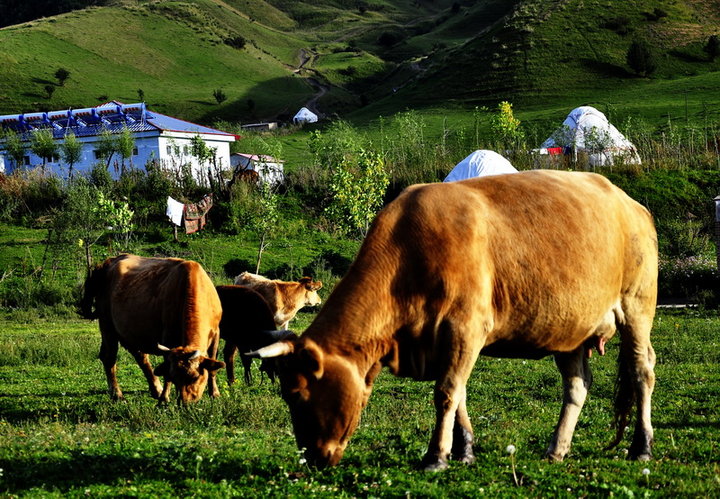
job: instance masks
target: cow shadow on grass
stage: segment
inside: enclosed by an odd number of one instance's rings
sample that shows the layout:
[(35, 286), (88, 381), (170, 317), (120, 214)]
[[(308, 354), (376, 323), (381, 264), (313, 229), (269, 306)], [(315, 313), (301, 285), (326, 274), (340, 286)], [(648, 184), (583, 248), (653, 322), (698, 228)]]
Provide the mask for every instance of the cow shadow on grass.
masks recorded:
[(0, 466), (3, 470), (3, 488), (5, 493), (13, 494), (38, 488), (42, 489), (51, 486), (62, 493), (73, 489), (104, 485), (110, 487), (116, 487), (122, 483), (160, 482), (181, 484), (188, 479), (197, 479), (205, 482), (218, 483), (231, 477), (252, 475), (261, 480), (271, 480), (283, 474), (282, 459), (272, 462), (265, 458), (234, 458), (230, 456), (214, 456), (212, 462), (205, 461), (198, 465), (201, 451), (180, 443), (174, 444), (165, 442), (142, 449), (130, 448), (125, 449), (116, 445), (109, 446), (106, 453), (103, 449), (75, 448), (38, 456), (18, 457), (11, 459), (0, 459)]

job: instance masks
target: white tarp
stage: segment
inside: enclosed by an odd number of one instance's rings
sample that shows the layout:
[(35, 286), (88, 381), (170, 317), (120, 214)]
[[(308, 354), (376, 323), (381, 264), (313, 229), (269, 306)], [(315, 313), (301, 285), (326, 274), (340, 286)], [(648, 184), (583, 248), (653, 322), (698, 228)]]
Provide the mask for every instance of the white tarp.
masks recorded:
[(444, 180), (444, 182), (456, 181), (474, 177), (513, 173), (518, 171), (508, 160), (496, 152), (489, 150), (476, 150), (456, 165)]
[(305, 122), (310, 123), (314, 123), (318, 121), (318, 116), (305, 107), (302, 107), (296, 114), (293, 118), (293, 123), (303, 123)]
[(641, 162), (634, 145), (608, 121), (604, 114), (591, 106), (581, 106), (571, 111), (559, 129), (542, 144), (541, 148), (564, 147), (571, 147), (576, 155), (579, 151), (588, 154), (588, 161), (591, 166), (613, 165), (619, 159), (626, 163), (637, 164)]

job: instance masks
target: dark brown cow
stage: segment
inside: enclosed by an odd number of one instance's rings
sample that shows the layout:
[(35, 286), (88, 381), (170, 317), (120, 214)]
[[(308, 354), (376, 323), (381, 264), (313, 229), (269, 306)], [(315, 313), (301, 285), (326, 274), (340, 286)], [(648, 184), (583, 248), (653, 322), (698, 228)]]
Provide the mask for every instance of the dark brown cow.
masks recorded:
[[(211, 280), (198, 263), (174, 258), (146, 258), (125, 254), (107, 260), (92, 271), (85, 283), (85, 293), (82, 304), (82, 314), (87, 318), (98, 318), (102, 337), (100, 356), (107, 378), (110, 395), (115, 399), (124, 398), (116, 379), (117, 344), (122, 344), (134, 357), (147, 379), (152, 396), (162, 401), (169, 401), (170, 383), (174, 383), (178, 391), (179, 400), (185, 403), (200, 399), (209, 379), (211, 396), (220, 396), (214, 374), (225, 364), (215, 360), (219, 342), (219, 325), (222, 313), (220, 301)], [(164, 355), (165, 359), (154, 371), (148, 359), (148, 354)], [(164, 388), (155, 375), (163, 376), (166, 380)]]
[(474, 462), (473, 434), (466, 408), (466, 383), (478, 355), (534, 359), (553, 354), (563, 379), (564, 393), (560, 418), (547, 451), (548, 458), (561, 461), (569, 450), (574, 429), (591, 381), (588, 359), (591, 348), (603, 349), (604, 342), (620, 331), (618, 390), (616, 397), (617, 444), (635, 404), (638, 412), (629, 456), (642, 460), (650, 459), (653, 434), (650, 417), (655, 355), (649, 339), (656, 305), (658, 261), (656, 232), (650, 213), (599, 174), (555, 171), (533, 171), (457, 182), (411, 186), (376, 217), (355, 261), (301, 338), (277, 342), (254, 353), (263, 358), (286, 356), (280, 368), (282, 394), (290, 409), (297, 443), (318, 466), (338, 464), (371, 392), (374, 379), (384, 365), (397, 375), (435, 381), (436, 424), (423, 463), (425, 470), (443, 470), (451, 454), (464, 463)]
[[(251, 368), (252, 357), (241, 355), (266, 345), (272, 341), (268, 341), (268, 335), (273, 335), (273, 340), (279, 340), (293, 334), (288, 331), (275, 331), (275, 324), (273, 315), (266, 301), (259, 293), (245, 286), (229, 285), (222, 285), (216, 287), (222, 306), (223, 312), (220, 324), (220, 336), (225, 342), (223, 353), (228, 379), (228, 384), (233, 384), (235, 380), (234, 371), (234, 361), (237, 351), (240, 350), (242, 363), (244, 368), (244, 378), (247, 385), (252, 383)], [(263, 360), (260, 370), (264, 372), (273, 380), (275, 380), (275, 360)]]
[(275, 324), (277, 329), (283, 330), (287, 329), (289, 322), (302, 307), (319, 305), (321, 301), (317, 291), (322, 288), (322, 282), (313, 280), (309, 277), (304, 277), (296, 282), (290, 282), (278, 280), (272, 280), (265, 277), (247, 272), (243, 272), (236, 277), (234, 284), (246, 286), (260, 293), (267, 302), (274, 315)]

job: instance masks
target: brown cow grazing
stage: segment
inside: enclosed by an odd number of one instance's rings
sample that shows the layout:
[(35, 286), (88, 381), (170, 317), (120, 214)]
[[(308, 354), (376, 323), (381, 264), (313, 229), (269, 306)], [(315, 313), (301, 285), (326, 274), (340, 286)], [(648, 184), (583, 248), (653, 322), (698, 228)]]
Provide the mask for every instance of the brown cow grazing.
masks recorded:
[(599, 174), (555, 171), (532, 171), (523, 173), (409, 187), (377, 216), (353, 264), (301, 338), (274, 343), (253, 353), (262, 358), (286, 356), (280, 367), (281, 392), (290, 409), (297, 444), (317, 466), (338, 464), (369, 397), (375, 377), (384, 365), (397, 375), (435, 381), (436, 424), (423, 463), (425, 470), (444, 470), (451, 455), (464, 463), (474, 462), (473, 435), (466, 407), (466, 384), (478, 355), (535, 359), (552, 354), (563, 378), (563, 407), (546, 455), (553, 460), (562, 460), (569, 451), (572, 436), (591, 381), (588, 354), (591, 348), (599, 348), (619, 330), (620, 336), (618, 388), (615, 405), (618, 442), (636, 403), (637, 417), (629, 456), (642, 460), (650, 459), (653, 434), (650, 418), (655, 356), (650, 340), (657, 290), (657, 238), (650, 213)]
[[(220, 396), (214, 374), (225, 364), (215, 360), (219, 342), (219, 325), (222, 313), (220, 301), (211, 280), (198, 263), (174, 258), (147, 258), (124, 254), (108, 259), (94, 269), (85, 282), (85, 292), (82, 304), (82, 315), (87, 318), (98, 318), (101, 337), (100, 358), (104, 366), (110, 394), (113, 399), (122, 399), (123, 395), (117, 383), (116, 364), (119, 343), (123, 345), (134, 357), (147, 379), (152, 396), (162, 401), (169, 401), (170, 383), (175, 383), (179, 400), (185, 403), (200, 399), (207, 383), (212, 397)], [(165, 355), (164, 361), (153, 370), (147, 354)], [(156, 375), (165, 377), (164, 388)]]
[[(271, 311), (266, 301), (259, 293), (245, 286), (231, 285), (223, 285), (215, 287), (221, 302), (223, 311), (220, 323), (220, 336), (225, 342), (223, 353), (229, 385), (235, 383), (234, 368), (234, 359), (239, 348), (244, 371), (244, 378), (247, 385), (252, 383), (251, 368), (252, 358), (243, 354), (292, 335), (290, 331), (275, 331), (275, 322)], [(269, 359), (262, 362), (260, 370), (265, 372), (273, 382), (276, 375), (275, 360)]]
[(274, 315), (275, 324), (277, 329), (283, 330), (287, 329), (290, 320), (295, 317), (298, 311), (305, 306), (314, 306), (322, 303), (317, 291), (322, 288), (322, 282), (313, 280), (309, 277), (304, 277), (296, 282), (289, 282), (278, 280), (271, 280), (265, 277), (247, 272), (243, 272), (235, 278), (234, 284), (246, 286), (255, 290), (263, 296), (269, 305)]

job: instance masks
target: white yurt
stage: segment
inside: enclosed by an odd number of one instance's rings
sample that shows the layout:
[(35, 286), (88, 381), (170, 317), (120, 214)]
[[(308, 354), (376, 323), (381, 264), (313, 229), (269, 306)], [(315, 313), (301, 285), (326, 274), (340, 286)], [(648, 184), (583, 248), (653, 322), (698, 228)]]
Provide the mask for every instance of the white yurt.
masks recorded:
[(307, 108), (303, 106), (296, 114), (293, 118), (293, 123), (299, 124), (302, 123), (314, 123), (318, 121), (318, 116)]
[(576, 160), (578, 152), (587, 154), (589, 165), (594, 166), (611, 165), (620, 161), (631, 164), (640, 164), (641, 160), (634, 145), (608, 121), (604, 114), (591, 106), (581, 106), (571, 111), (558, 130), (542, 144), (541, 148), (566, 147), (571, 148)]
[(476, 150), (457, 164), (451, 171), (443, 181), (448, 182), (461, 180), (469, 178), (503, 174), (514, 173), (518, 171), (508, 160), (496, 152), (489, 150)]

